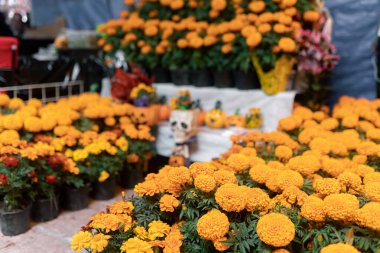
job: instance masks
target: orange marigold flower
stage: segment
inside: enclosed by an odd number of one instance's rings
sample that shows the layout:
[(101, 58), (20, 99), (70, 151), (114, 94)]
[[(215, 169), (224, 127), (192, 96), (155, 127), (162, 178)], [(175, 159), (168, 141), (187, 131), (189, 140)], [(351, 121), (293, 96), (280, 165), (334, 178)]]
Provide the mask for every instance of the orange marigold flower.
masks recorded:
[(201, 238), (202, 238), (206, 240), (210, 240), (215, 241), (224, 237), (227, 233), (230, 225), (227, 216), (223, 213), (218, 210), (215, 209), (210, 211), (204, 215), (198, 220), (197, 225), (197, 231)]
[(321, 165), (319, 161), (316, 157), (307, 155), (308, 156), (299, 156), (291, 158), (286, 166), (290, 169), (299, 172), (305, 176), (309, 176), (313, 174), (321, 168)]
[(380, 202), (380, 182), (371, 182), (373, 183), (368, 183), (364, 185), (364, 189), (363, 191), (366, 196), (373, 201)]
[(326, 210), (328, 217), (334, 220), (348, 222), (352, 221), (355, 216), (356, 211), (359, 209), (359, 200), (353, 195), (345, 193), (342, 193), (338, 194), (334, 194), (327, 196), (324, 200), (324, 202)]
[(237, 172), (241, 172), (249, 168), (250, 164), (249, 160), (245, 155), (241, 154), (232, 154), (231, 156), (227, 158), (227, 165)]
[(380, 203), (376, 202), (370, 202), (366, 204), (356, 212), (356, 218), (355, 216), (356, 223), (357, 223), (361, 226), (377, 231), (380, 231), (380, 218), (379, 220), (380, 214)]
[(316, 192), (326, 196), (329, 195), (339, 193), (341, 189), (341, 185), (340, 185), (339, 181), (333, 178), (318, 178), (320, 179), (315, 179), (313, 182), (313, 187)]
[(237, 180), (235, 175), (234, 172), (222, 169), (217, 171), (213, 174), (215, 180), (218, 185), (223, 185), (228, 183), (237, 184)]
[(286, 246), (291, 243), (295, 236), (295, 227), (291, 220), (287, 216), (283, 214), (275, 213), (271, 213), (263, 216), (258, 221), (256, 230), (260, 240), (267, 244), (271, 246), (278, 247), (282, 247)]
[(171, 167), (171, 168), (168, 173), (168, 179), (170, 183), (181, 185), (187, 183), (191, 180), (189, 169), (183, 166), (179, 166), (181, 167)]
[(321, 253), (343, 253), (341, 252), (348, 253), (361, 253), (356, 248), (350, 245), (341, 243), (336, 243), (338, 244), (332, 244), (322, 248), (320, 252)]
[(175, 208), (176, 208), (179, 206), (180, 202), (174, 196), (167, 194), (166, 194), (162, 196), (159, 202), (160, 204), (160, 210), (163, 211), (170, 212), (174, 212)]
[(265, 184), (269, 179), (277, 173), (275, 169), (272, 168), (267, 165), (263, 164), (259, 164), (254, 166), (250, 169), (249, 173), (252, 180), (261, 184)]
[(305, 199), (304, 203), (301, 208), (301, 215), (305, 218), (310, 221), (321, 222), (325, 221), (326, 215), (325, 205), (323, 200), (317, 197), (313, 196), (310, 196)]
[(259, 188), (252, 188), (244, 186), (239, 186), (241, 187), (245, 187), (243, 188), (247, 197), (247, 201), (245, 207), (248, 212), (258, 211), (262, 211), (266, 210), (269, 204), (270, 200), (270, 198), (268, 194), (261, 189)]
[(245, 207), (247, 202), (247, 197), (244, 193), (244, 189), (239, 186), (235, 184), (225, 184), (220, 187), (219, 187), (215, 193), (215, 199), (218, 204), (224, 211), (231, 212), (238, 212), (242, 211)]
[(290, 159), (293, 155), (293, 150), (288, 147), (284, 145), (281, 145), (276, 147), (275, 152), (276, 157), (281, 160), (286, 160)]
[(196, 175), (194, 182), (194, 186), (201, 191), (208, 193), (214, 190), (216, 186), (216, 182), (214, 178), (212, 176), (206, 175), (198, 175), (197, 177)]

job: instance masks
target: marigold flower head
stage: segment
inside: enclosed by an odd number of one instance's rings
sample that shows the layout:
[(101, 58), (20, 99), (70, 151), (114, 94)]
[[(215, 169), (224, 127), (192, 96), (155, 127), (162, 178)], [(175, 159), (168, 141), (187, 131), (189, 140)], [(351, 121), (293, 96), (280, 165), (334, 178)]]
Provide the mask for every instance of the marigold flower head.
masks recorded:
[(295, 227), (291, 220), (287, 216), (283, 214), (275, 213), (271, 213), (263, 216), (258, 221), (256, 230), (258, 235), (259, 239), (265, 243), (271, 246), (278, 247), (283, 247), (288, 245), (294, 239), (295, 235)]
[(284, 249), (277, 249), (271, 252), (272, 253), (290, 253), (288, 250)]
[(151, 245), (147, 242), (135, 237), (133, 238), (131, 238), (124, 242), (120, 248), (121, 252), (130, 253), (152, 253), (154, 252), (152, 249)]
[(275, 169), (280, 170), (285, 169), (285, 165), (282, 163), (278, 161), (269, 161), (267, 164), (269, 167)]
[(327, 246), (322, 248), (320, 252), (321, 253), (357, 253), (361, 253), (356, 248), (350, 245), (341, 243), (336, 243), (338, 244), (331, 244)]
[(214, 173), (214, 178), (217, 184), (220, 185), (226, 184), (228, 183), (237, 184), (237, 180), (235, 175), (234, 172), (222, 169), (215, 172)]
[(196, 162), (192, 164), (191, 164), (189, 168), (189, 171), (192, 178), (194, 178), (199, 175), (207, 175), (211, 176), (215, 173), (214, 172), (216, 169), (215, 165), (209, 162)]
[(316, 192), (325, 196), (338, 193), (341, 191), (341, 186), (338, 180), (333, 178), (318, 178), (320, 179), (315, 179), (313, 182), (313, 187)]
[(214, 241), (213, 242), (214, 247), (216, 250), (221, 252), (224, 251), (228, 250), (230, 247), (229, 245), (222, 243), (224, 242), (228, 239), (225, 237), (218, 239)]
[(344, 190), (347, 191), (350, 189), (352, 189), (358, 191), (361, 189), (362, 182), (360, 176), (357, 175), (351, 172), (347, 172), (347, 171), (342, 173), (338, 176), (338, 180)]
[(297, 187), (293, 185), (286, 188), (285, 188), (282, 194), (283, 198), (286, 199), (287, 202), (293, 205), (295, 205), (302, 206), (305, 200), (308, 196), (308, 195)]
[(90, 243), (93, 237), (91, 233), (87, 231), (80, 231), (72, 237), (71, 246), (72, 251), (81, 252), (82, 249), (86, 249), (90, 247)]
[(133, 209), (134, 211), (134, 207), (132, 203), (133, 202), (127, 201), (129, 202), (123, 201), (118, 201), (108, 207), (109, 212), (113, 214), (123, 214), (132, 215)]
[(155, 182), (151, 180), (147, 180), (143, 182), (138, 184), (135, 186), (134, 191), (140, 196), (148, 195), (149, 196), (153, 196), (158, 193), (160, 192), (160, 190)]
[(366, 196), (373, 201), (380, 202), (380, 182), (372, 182), (364, 185), (364, 187), (363, 191)]
[(252, 157), (257, 155), (256, 149), (248, 147), (245, 147), (241, 149), (239, 153), (245, 155), (249, 157)]
[(321, 165), (319, 161), (320, 160), (313, 156), (298, 156), (290, 159), (287, 165), (288, 168), (295, 171), (299, 172), (304, 175), (306, 176), (310, 176), (311, 175), (320, 169)]
[(216, 182), (214, 178), (212, 176), (206, 175), (199, 175), (195, 177), (194, 182), (194, 186), (201, 191), (208, 193), (214, 190), (216, 186)]
[(149, 227), (148, 230), (149, 239), (151, 240), (155, 240), (157, 238), (161, 238), (167, 235), (170, 231), (170, 226), (167, 224), (161, 221), (153, 221), (147, 226)]
[(340, 174), (345, 170), (345, 168), (342, 162), (336, 159), (327, 157), (323, 157), (321, 160), (322, 166), (322, 170), (326, 172), (331, 175), (331, 176), (336, 177)]
[(224, 211), (231, 212), (238, 212), (242, 211), (245, 207), (247, 202), (247, 197), (244, 193), (244, 189), (241, 187), (235, 184), (225, 184), (220, 187), (219, 187), (215, 193), (215, 199), (218, 204)]
[(324, 202), (323, 200), (317, 197), (313, 196), (310, 196), (305, 199), (304, 203), (301, 208), (301, 215), (305, 218), (310, 221), (321, 222), (325, 221), (326, 216), (326, 212)]
[(366, 204), (356, 212), (356, 216), (355, 219), (356, 223), (362, 226), (376, 231), (380, 231), (380, 222), (379, 218), (380, 214), (380, 203), (376, 202), (370, 202)]
[(304, 182), (304, 180), (301, 174), (295, 171), (289, 170), (280, 170), (282, 171), (278, 171), (278, 173), (269, 178), (269, 179), (266, 183), (266, 185), (271, 191), (276, 192), (281, 192), (287, 188), (287, 187), (294, 186), (301, 188)]
[(189, 182), (191, 179), (189, 169), (183, 166), (179, 166), (181, 167), (172, 167), (170, 171), (168, 173), (168, 181), (174, 184), (182, 185)]
[(264, 164), (264, 165), (259, 164), (252, 167), (249, 172), (250, 176), (252, 180), (261, 184), (262, 184), (266, 183), (269, 179), (277, 173), (276, 169), (273, 169), (273, 168), (269, 166)]
[(352, 221), (354, 217), (356, 212), (359, 208), (359, 200), (353, 195), (345, 193), (342, 193), (338, 194), (334, 194), (327, 196), (324, 200), (324, 202), (326, 210), (328, 217), (334, 220), (348, 222)]
[(201, 238), (208, 240), (215, 241), (219, 239), (224, 237), (227, 233), (230, 225), (227, 216), (223, 213), (218, 210), (214, 209), (204, 215), (198, 220), (197, 225), (197, 231)]
[(245, 207), (248, 212), (258, 211), (262, 211), (266, 210), (268, 205), (270, 201), (270, 198), (268, 194), (259, 188), (252, 188), (244, 186), (239, 186), (244, 188), (242, 189), (244, 189), (247, 199), (246, 205)]
[(170, 212), (174, 212), (175, 208), (177, 208), (178, 207), (180, 203), (178, 199), (177, 200), (174, 196), (167, 194), (166, 194), (162, 196), (159, 202), (160, 204), (160, 209), (161, 211)]
[(249, 160), (245, 155), (241, 154), (233, 154), (227, 158), (227, 165), (229, 166), (235, 171), (239, 173), (249, 168), (250, 164)]
[(101, 233), (98, 233), (93, 236), (90, 242), (90, 246), (89, 247), (93, 253), (103, 252), (103, 250), (107, 247), (108, 243), (108, 240), (112, 237), (109, 235), (105, 235)]
[(332, 130), (336, 129), (339, 125), (339, 123), (337, 119), (333, 118), (328, 118), (323, 120), (322, 120), (320, 124), (321, 127), (326, 130)]
[(366, 184), (375, 182), (379, 182), (380, 184), (380, 172), (371, 172), (373, 173), (369, 173), (365, 175), (363, 179), (363, 183)]
[(286, 160), (290, 159), (293, 155), (293, 150), (288, 147), (284, 145), (281, 145), (276, 147), (275, 152), (276, 157), (281, 160)]

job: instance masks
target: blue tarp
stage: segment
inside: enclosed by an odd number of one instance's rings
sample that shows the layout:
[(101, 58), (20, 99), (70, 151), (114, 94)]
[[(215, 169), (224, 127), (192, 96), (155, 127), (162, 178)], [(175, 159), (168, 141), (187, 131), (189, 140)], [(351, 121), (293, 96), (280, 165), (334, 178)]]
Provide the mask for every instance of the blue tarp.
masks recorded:
[(348, 95), (356, 97), (364, 97), (370, 99), (376, 98), (376, 83), (374, 73), (373, 59), (375, 55), (373, 47), (377, 37), (376, 37), (380, 16), (380, 0), (326, 0), (326, 5), (334, 19), (333, 41), (341, 57), (341, 61), (334, 71), (331, 81), (332, 85), (332, 103), (335, 103), (340, 96), (344, 95)]
[(72, 29), (88, 30), (95, 29), (99, 23), (103, 23), (111, 19), (118, 18), (120, 11), (126, 8), (123, 0), (32, 0), (32, 10), (31, 17), (32, 25), (38, 26), (39, 25), (43, 25), (53, 23), (57, 17), (62, 16), (65, 18), (67, 28)]

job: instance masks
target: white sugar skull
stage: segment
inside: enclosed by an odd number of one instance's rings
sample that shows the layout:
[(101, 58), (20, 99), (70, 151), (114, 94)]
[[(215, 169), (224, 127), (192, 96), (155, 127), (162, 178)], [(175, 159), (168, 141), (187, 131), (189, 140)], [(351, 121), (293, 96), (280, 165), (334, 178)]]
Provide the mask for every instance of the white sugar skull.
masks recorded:
[(179, 143), (182, 144), (186, 142), (192, 137), (196, 134), (197, 128), (197, 119), (198, 111), (196, 110), (191, 110), (187, 111), (183, 110), (175, 110), (171, 112), (170, 122), (172, 131), (173, 131), (174, 139), (175, 143)]

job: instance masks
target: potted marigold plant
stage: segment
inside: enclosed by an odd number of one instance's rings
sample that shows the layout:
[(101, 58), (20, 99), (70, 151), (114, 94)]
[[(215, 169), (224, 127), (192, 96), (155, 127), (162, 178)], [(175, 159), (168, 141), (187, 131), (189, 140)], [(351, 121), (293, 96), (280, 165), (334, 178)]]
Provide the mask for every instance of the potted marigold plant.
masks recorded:
[[(73, 151), (73, 158), (77, 165), (83, 175), (85, 182), (91, 183), (91, 189), (90, 194), (94, 199), (105, 200), (112, 198), (114, 196), (116, 189), (116, 176), (118, 176), (122, 168), (123, 162), (124, 151), (113, 145), (109, 140), (99, 138), (86, 145)], [(128, 146), (127, 140), (122, 137), (116, 141), (124, 144), (119, 145)], [(114, 137), (110, 137), (116, 139), (116, 133)]]
[(16, 149), (11, 154), (2, 154), (2, 161), (0, 164), (0, 191), (3, 198), (3, 202), (0, 211), (0, 221), (2, 233), (7, 236), (14, 236), (23, 233), (29, 229), (31, 203), (34, 197), (35, 193), (33, 189), (33, 174), (34, 168), (29, 163), (28, 159), (21, 156)]

